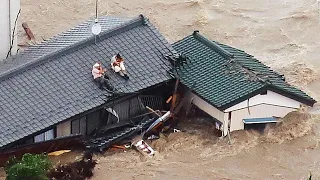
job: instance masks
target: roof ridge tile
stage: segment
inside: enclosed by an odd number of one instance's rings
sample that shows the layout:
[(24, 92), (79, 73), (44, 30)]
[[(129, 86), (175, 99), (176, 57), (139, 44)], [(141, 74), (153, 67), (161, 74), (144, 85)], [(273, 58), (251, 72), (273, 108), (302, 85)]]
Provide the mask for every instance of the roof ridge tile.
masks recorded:
[(214, 50), (221, 55), (226, 58), (233, 58), (234, 56), (234, 55), (222, 47), (218, 44), (214, 42), (209, 40), (205, 37), (200, 34), (199, 35), (199, 31), (194, 31), (192, 35), (198, 40), (203, 43), (209, 47)]

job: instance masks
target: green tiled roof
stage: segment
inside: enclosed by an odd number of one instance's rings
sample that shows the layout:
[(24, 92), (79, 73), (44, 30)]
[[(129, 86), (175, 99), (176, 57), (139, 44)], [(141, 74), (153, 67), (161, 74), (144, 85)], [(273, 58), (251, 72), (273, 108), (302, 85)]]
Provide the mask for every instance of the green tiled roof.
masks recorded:
[(188, 57), (187, 63), (177, 68), (181, 83), (190, 88), (198, 95), (211, 104), (222, 110), (267, 90), (271, 90), (278, 93), (308, 105), (312, 106), (316, 101), (302, 91), (286, 83), (283, 76), (275, 72), (265, 65), (260, 62), (252, 56), (241, 50), (222, 44), (212, 41), (210, 41), (196, 31), (191, 35), (173, 44), (173, 46), (177, 52), (182, 53)]

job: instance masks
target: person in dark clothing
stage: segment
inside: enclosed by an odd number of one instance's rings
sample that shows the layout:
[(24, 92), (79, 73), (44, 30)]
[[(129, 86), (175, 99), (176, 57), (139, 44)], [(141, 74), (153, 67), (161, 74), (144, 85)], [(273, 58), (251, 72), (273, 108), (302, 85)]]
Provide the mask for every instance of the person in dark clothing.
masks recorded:
[(105, 73), (106, 70), (101, 68), (101, 63), (97, 63), (93, 65), (92, 73), (94, 80), (95, 81), (99, 83), (99, 88), (103, 88), (104, 87), (111, 91), (115, 90), (114, 89), (114, 88), (110, 83), (108, 79), (109, 79), (108, 75), (106, 74)]

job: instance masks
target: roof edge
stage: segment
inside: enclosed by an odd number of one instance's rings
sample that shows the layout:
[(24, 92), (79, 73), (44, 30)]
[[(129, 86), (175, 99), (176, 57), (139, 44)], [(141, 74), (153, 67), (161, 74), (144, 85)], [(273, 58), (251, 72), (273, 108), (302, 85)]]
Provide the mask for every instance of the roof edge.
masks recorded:
[[(285, 90), (281, 89), (276, 86), (271, 84), (271, 85), (268, 86), (267, 89), (275, 92), (289, 98), (297, 101), (307, 105), (313, 107), (313, 106), (317, 101), (310, 96), (306, 94), (306, 95), (311, 98), (309, 99), (308, 99), (304, 97), (294, 94)], [(303, 91), (299, 89), (301, 91), (304, 93)]]
[[(96, 38), (96, 36), (92, 36), (88, 38), (80, 41), (72, 45), (66, 47), (54, 52), (41, 57), (34, 61), (28, 62), (17, 67), (13, 69), (11, 69), (1, 74), (0, 75), (0, 82), (12, 76), (18, 72), (16, 71), (24, 71), (32, 68), (46, 61), (50, 61), (50, 57), (51, 58), (63, 52), (68, 51), (75, 49), (81, 45), (95, 40), (98, 42), (102, 40), (101, 38)], [(140, 25), (146, 25), (148, 20), (141, 13), (138, 17), (134, 18), (131, 20), (113, 28), (105, 31), (101, 33), (98, 37), (103, 37), (103, 39), (109, 37), (113, 36), (113, 35), (121, 33), (129, 29), (131, 29)]]
[(192, 36), (203, 43), (211, 48), (226, 58), (233, 58), (234, 56), (234, 55), (226, 50), (216, 43), (207, 39), (207, 38), (201, 35), (198, 30), (197, 30), (193, 32)]
[(219, 109), (223, 110), (223, 111), (237, 104), (255, 96), (267, 90), (269, 90), (284, 96), (288, 98), (292, 99), (309, 106), (313, 107), (313, 106), (317, 101), (311, 98), (313, 100), (309, 100), (305, 98), (291, 93), (284, 90), (280, 89), (273, 85), (266, 85), (261, 88), (237, 99), (228, 103), (224, 105), (219, 107)]
[[(160, 86), (172, 80), (173, 79), (169, 79), (169, 80), (164, 81), (156, 84), (145, 89), (140, 90), (135, 93), (129, 93), (116, 99), (109, 99), (104, 103), (98, 106), (92, 108), (88, 110), (70, 117), (61, 121), (51, 124), (51, 125), (36, 132), (28, 135), (12, 142), (2, 146), (0, 144), (0, 153), (1, 153), (9, 149), (10, 148), (15, 148), (20, 147), (20, 145), (16, 146), (14, 145), (17, 143), (22, 142), (28, 139), (45, 132), (55, 127), (60, 124), (65, 122), (70, 121), (70, 122), (74, 120), (87, 115), (100, 109), (102, 109), (106, 107), (112, 106), (115, 104), (117, 104), (127, 100), (133, 97), (141, 95), (138, 93), (142, 93), (144, 92)], [(54, 138), (53, 140), (57, 139), (58, 138)]]

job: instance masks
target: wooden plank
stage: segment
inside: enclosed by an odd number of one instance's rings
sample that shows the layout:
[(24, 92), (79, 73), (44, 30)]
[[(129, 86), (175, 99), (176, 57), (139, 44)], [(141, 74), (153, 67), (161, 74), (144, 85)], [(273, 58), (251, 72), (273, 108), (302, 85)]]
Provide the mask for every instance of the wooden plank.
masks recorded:
[(27, 35), (29, 40), (35, 40), (35, 39), (34, 35), (26, 22), (22, 23), (22, 26), (25, 31)]

